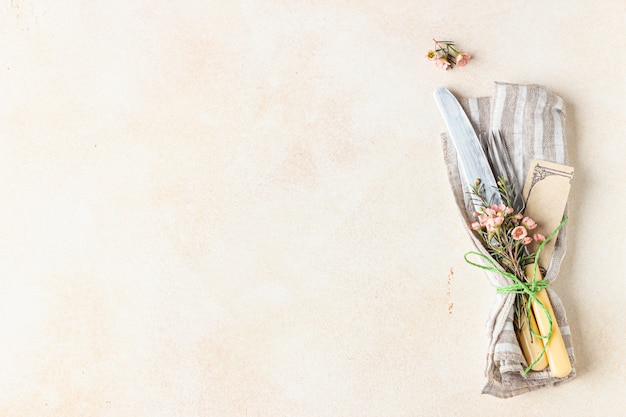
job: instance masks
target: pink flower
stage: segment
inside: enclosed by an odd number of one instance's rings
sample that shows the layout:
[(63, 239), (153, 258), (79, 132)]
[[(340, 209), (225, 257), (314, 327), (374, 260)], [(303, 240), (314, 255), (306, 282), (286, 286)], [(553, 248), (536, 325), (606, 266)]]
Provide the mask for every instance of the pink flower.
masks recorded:
[(523, 215), (520, 213), (519, 213), (515, 215), (515, 217), (518, 221), (519, 220), (523, 218)]
[(444, 58), (439, 58), (435, 60), (435, 62), (436, 66), (442, 69), (447, 70), (450, 66), (451, 64)]
[(480, 223), (478, 222), (472, 222), (470, 226), (471, 226), (472, 230), (478, 230), (482, 227)]
[(512, 210), (514, 209), (510, 207), (506, 207), (505, 211), (503, 212), (508, 215), (508, 214), (512, 214), (514, 210)]
[(490, 207), (497, 215), (501, 215), (504, 214), (507, 208), (507, 206), (503, 204), (499, 204), (499, 205), (494, 204)]
[(536, 241), (545, 241), (545, 236), (539, 233), (535, 233), (533, 236), (533, 239)]
[(428, 60), (433, 61), (436, 65), (438, 67), (445, 70), (452, 69), (454, 65), (465, 66), (471, 58), (471, 54), (464, 52), (459, 52), (455, 47), (453, 41), (438, 41), (434, 38), (434, 49), (428, 50), (425, 55)]
[(468, 53), (462, 52), (456, 55), (456, 64), (461, 67), (466, 65), (469, 61), (471, 59), (471, 55)]
[(524, 217), (522, 221), (523, 226), (524, 225), (529, 229), (527, 230), (532, 230), (536, 228), (537, 226), (537, 225), (534, 220), (529, 217)]
[(525, 245), (531, 244), (530, 243), (534, 240), (530, 237), (528, 236), (524, 238), (522, 242)]
[(517, 226), (512, 230), (511, 234), (513, 239), (516, 240), (521, 240), (527, 237), (527, 231), (525, 227), (521, 226)]

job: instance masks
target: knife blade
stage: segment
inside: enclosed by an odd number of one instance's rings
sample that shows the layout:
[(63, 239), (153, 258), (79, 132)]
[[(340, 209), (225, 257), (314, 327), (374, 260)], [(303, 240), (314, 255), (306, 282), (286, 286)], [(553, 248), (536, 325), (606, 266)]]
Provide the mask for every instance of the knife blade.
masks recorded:
[[(434, 93), (435, 101), (446, 125), (449, 136), (456, 150), (462, 178), (468, 185), (473, 185), (478, 178), (484, 186), (487, 201), (491, 204), (500, 204), (501, 200), (497, 188), (497, 183), (481, 144), (465, 112), (453, 94), (446, 87), (438, 87)], [(481, 207), (479, 202), (473, 201), (475, 207)]]

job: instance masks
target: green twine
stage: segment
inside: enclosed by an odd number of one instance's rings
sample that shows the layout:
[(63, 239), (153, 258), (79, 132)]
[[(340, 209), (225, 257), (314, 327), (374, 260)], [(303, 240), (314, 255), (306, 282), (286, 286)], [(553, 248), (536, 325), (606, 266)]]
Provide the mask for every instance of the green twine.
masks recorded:
[[(529, 281), (522, 281), (517, 276), (498, 267), (491, 257), (485, 255), (478, 252), (470, 251), (465, 254), (464, 258), (467, 263), (478, 268), (505, 276), (511, 280), (513, 284), (496, 288), (497, 293), (505, 293), (524, 294), (528, 296), (528, 302), (525, 309), (527, 317), (529, 315), (531, 303), (534, 302), (542, 309), (545, 314), (549, 324), (549, 330), (547, 335), (538, 334), (529, 327), (530, 332), (535, 336), (544, 340), (544, 346), (540, 354), (521, 374), (526, 375), (545, 354), (548, 344), (553, 333), (553, 320), (546, 306), (537, 298), (536, 294), (540, 291), (547, 288), (550, 283), (546, 280), (536, 280), (539, 255), (545, 246), (558, 232), (564, 225), (568, 219), (565, 215), (562, 221), (552, 233), (540, 244), (535, 255), (533, 278)], [(468, 259), (468, 255), (474, 255), (482, 258), (490, 267), (473, 262)]]

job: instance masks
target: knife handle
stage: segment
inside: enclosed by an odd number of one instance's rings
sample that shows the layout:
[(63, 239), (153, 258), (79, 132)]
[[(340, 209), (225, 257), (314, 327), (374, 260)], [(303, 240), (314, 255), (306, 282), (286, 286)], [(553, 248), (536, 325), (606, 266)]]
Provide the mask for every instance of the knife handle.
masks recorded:
[[(536, 334), (540, 334), (532, 311), (531, 309), (528, 313), (527, 319), (523, 321), (521, 328), (517, 329), (518, 340), (524, 356), (528, 365), (532, 364), (535, 360), (539, 359), (535, 365), (531, 369), (534, 371), (540, 371), (548, 367), (548, 362), (546, 355), (540, 356), (544, 347), (543, 340), (531, 333), (531, 329)], [(526, 298), (524, 295), (524, 299), (526, 302)]]
[[(552, 319), (552, 334), (546, 349), (546, 355), (552, 375), (557, 378), (561, 378), (569, 375), (572, 370), (571, 363), (551, 304), (546, 290), (543, 289), (535, 294), (536, 298), (540, 301), (547, 310)], [(539, 333), (543, 336), (548, 335), (550, 326), (548, 319), (545, 312), (537, 302), (532, 302), (531, 304), (539, 330)], [(531, 280), (533, 276), (535, 263), (526, 266), (525, 271), (526, 279)], [(536, 280), (543, 279), (538, 267)]]

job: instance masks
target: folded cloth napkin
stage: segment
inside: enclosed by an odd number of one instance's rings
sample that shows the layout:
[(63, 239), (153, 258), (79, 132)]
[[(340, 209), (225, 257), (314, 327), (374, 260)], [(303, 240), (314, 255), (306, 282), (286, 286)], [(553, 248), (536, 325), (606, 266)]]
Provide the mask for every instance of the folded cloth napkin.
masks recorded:
[[(543, 85), (520, 85), (496, 82), (492, 97), (458, 99), (482, 142), (493, 131), (499, 131), (504, 139), (521, 190), (532, 159), (540, 159), (567, 165), (567, 155), (564, 128), (565, 115), (562, 99), (548, 91)], [(572, 372), (566, 378), (554, 378), (548, 368), (543, 371), (532, 371), (525, 375), (521, 374), (527, 365), (518, 343), (513, 326), (514, 294), (496, 294), (487, 322), (488, 346), (486, 370), (487, 383), (481, 392), (502, 398), (508, 398), (547, 386), (557, 385), (575, 378), (575, 360), (571, 334), (562, 302), (554, 291), (548, 287), (548, 292), (572, 365)], [(442, 139), (444, 158), (455, 200), (477, 251), (488, 256), (482, 244), (469, 227), (474, 209), (469, 196), (469, 186), (461, 180), (456, 152), (444, 132)], [(550, 264), (544, 279), (554, 281), (558, 274), (566, 249), (567, 223), (559, 232)], [(496, 287), (509, 285), (513, 282), (501, 275), (486, 271), (489, 281)]]

